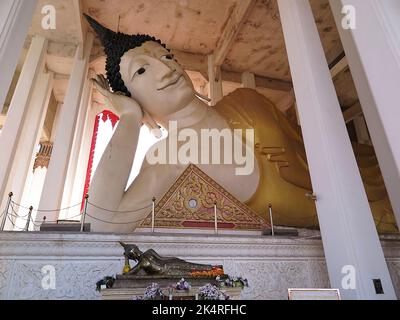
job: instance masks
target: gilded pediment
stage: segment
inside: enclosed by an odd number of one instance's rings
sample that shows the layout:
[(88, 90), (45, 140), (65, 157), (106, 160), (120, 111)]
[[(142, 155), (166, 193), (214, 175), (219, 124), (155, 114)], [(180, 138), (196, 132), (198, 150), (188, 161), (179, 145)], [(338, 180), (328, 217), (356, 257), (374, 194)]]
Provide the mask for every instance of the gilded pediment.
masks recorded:
[[(215, 228), (214, 202), (217, 207), (217, 220), (219, 229), (259, 230), (268, 225), (261, 217), (250, 208), (238, 200), (210, 177), (196, 166), (191, 163), (155, 206), (155, 228)], [(146, 219), (142, 222), (141, 227), (151, 227), (151, 210)]]

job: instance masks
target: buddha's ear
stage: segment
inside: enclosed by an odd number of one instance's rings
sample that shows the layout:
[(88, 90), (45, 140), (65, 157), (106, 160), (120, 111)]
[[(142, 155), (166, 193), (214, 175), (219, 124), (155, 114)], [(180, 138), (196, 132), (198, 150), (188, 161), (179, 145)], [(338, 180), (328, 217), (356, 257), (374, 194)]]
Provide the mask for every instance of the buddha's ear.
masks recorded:
[(143, 118), (143, 122), (149, 129), (154, 136), (159, 139), (160, 137), (161, 139), (162, 133), (160, 127), (153, 118), (147, 111), (143, 110), (144, 115)]

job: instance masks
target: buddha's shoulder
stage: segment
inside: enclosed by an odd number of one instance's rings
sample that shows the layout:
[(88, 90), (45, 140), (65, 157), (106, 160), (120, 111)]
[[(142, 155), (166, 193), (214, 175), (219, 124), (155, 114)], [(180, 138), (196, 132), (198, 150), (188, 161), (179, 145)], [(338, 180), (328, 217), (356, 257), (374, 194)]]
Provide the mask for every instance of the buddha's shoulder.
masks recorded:
[(215, 107), (215, 110), (230, 123), (241, 123), (241, 126), (253, 126), (255, 122), (262, 122), (276, 112), (276, 108), (272, 102), (264, 96), (253, 89), (243, 88), (239, 88), (226, 96), (217, 103)]
[(240, 108), (241, 111), (255, 109), (259, 107), (265, 108), (266, 105), (273, 108), (274, 104), (268, 99), (264, 96), (253, 89), (245, 88), (238, 88), (229, 94), (225, 96), (216, 104), (215, 109), (221, 111), (229, 109), (236, 109)]
[(217, 106), (221, 104), (228, 103), (232, 103), (251, 104), (252, 102), (256, 102), (273, 105), (273, 103), (267, 98), (263, 95), (258, 92), (254, 89), (246, 88), (238, 88), (232, 92), (222, 98), (217, 104)]
[(146, 250), (143, 254), (143, 256), (148, 257), (153, 257), (155, 255), (155, 251), (153, 249), (150, 249)]

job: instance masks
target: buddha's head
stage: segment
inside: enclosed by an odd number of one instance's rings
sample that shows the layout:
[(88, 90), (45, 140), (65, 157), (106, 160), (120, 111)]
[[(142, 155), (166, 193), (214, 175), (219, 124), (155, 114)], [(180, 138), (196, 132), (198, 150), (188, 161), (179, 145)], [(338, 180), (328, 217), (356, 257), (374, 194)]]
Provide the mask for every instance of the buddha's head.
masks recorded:
[(119, 241), (119, 242), (124, 249), (124, 256), (132, 260), (138, 260), (141, 256), (143, 253), (136, 244), (127, 244), (123, 242)]
[(134, 245), (130, 245), (129, 251), (128, 255), (129, 259), (134, 260), (139, 260), (143, 253), (139, 248), (138, 246)]
[(136, 100), (155, 120), (174, 113), (183, 108), (195, 98), (193, 87), (190, 79), (186, 73), (177, 62), (169, 51), (161, 41), (153, 37), (146, 35), (128, 35), (121, 33), (116, 33), (104, 27), (89, 16), (85, 15), (90, 24), (99, 36), (107, 56), (106, 63), (106, 68), (107, 78), (111, 87), (114, 92), (120, 92)]
[(136, 246), (133, 248), (132, 248), (131, 252), (131, 256), (133, 260), (137, 260), (141, 257), (142, 253), (140, 249)]

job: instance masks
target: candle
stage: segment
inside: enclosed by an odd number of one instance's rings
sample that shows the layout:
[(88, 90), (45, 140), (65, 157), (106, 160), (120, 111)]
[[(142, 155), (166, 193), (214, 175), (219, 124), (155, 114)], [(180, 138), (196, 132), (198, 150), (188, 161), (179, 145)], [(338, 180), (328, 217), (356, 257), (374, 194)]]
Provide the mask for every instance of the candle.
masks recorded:
[(214, 206), (214, 218), (215, 230), (215, 234), (218, 234), (218, 230), (217, 217), (217, 206), (215, 201)]

